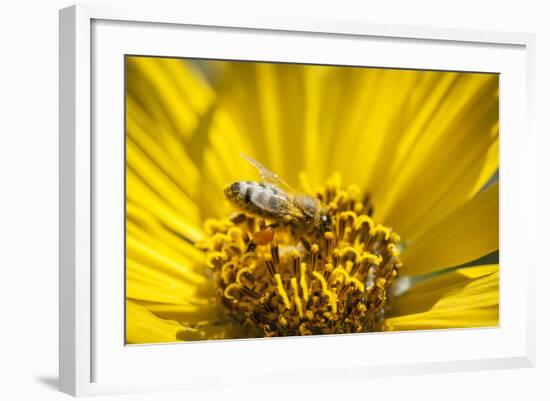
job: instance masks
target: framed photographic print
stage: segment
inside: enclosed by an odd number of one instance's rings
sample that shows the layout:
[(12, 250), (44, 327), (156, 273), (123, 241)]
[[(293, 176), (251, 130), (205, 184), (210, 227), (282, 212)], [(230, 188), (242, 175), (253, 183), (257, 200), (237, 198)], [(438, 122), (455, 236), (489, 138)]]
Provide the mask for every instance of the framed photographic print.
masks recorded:
[(532, 247), (526, 233), (534, 227), (533, 134), (531, 130), (534, 42), (532, 35), (348, 23), (165, 13), (153, 10), (76, 6), (60, 11), (60, 204), (60, 390), (75, 395), (231, 386), (243, 373), (258, 383), (269, 380), (316, 380), (341, 377), (364, 378), (383, 375), (532, 366), (534, 359)]

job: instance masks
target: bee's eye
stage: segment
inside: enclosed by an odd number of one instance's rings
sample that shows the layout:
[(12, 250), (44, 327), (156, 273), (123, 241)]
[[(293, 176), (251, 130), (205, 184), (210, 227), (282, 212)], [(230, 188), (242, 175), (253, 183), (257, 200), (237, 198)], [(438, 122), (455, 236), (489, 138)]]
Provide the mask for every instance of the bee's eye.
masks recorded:
[(242, 191), (241, 185), (239, 182), (235, 182), (223, 188), (224, 193), (230, 200), (239, 195)]
[(321, 217), (321, 225), (322, 231), (327, 231), (329, 228), (330, 230), (331, 221), (330, 216), (326, 214), (323, 214)]

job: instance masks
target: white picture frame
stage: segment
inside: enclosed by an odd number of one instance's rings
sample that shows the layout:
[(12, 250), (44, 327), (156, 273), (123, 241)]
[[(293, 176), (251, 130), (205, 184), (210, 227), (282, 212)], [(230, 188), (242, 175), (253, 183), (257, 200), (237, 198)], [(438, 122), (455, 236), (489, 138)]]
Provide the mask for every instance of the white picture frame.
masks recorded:
[[(529, 242), (513, 232), (534, 229), (536, 223), (535, 204), (535, 138), (532, 124), (534, 76), (534, 34), (493, 32), (407, 26), (377, 25), (364, 22), (304, 20), (235, 15), (201, 15), (179, 10), (79, 5), (60, 10), (60, 390), (74, 396), (117, 393), (195, 389), (238, 385), (233, 374), (246, 374), (255, 382), (336, 379), (345, 377), (359, 380), (378, 376), (509, 368), (535, 366), (534, 314), (534, 273), (536, 261)], [(365, 61), (353, 53), (354, 46), (372, 43), (376, 66), (464, 70), (490, 71), (503, 74), (501, 146), (501, 327), (494, 329), (478, 329), (340, 336), (326, 336), (322, 338), (201, 342), (188, 345), (174, 344), (127, 347), (118, 337), (123, 325), (118, 307), (107, 313), (106, 306), (116, 304), (121, 290), (123, 261), (117, 277), (97, 272), (106, 264), (120, 264), (120, 254), (102, 247), (103, 240), (116, 245), (119, 237), (98, 236), (102, 229), (121, 217), (105, 211), (101, 205), (117, 181), (117, 173), (107, 185), (104, 176), (122, 165), (121, 140), (124, 136), (118, 117), (105, 118), (104, 110), (122, 107), (123, 89), (120, 85), (122, 54), (134, 54), (245, 59), (253, 54), (255, 59), (308, 62), (313, 60), (364, 65)], [(322, 57), (314, 53), (299, 55), (286, 45), (289, 38), (296, 42), (324, 40), (327, 44), (335, 38), (350, 46)], [(410, 349), (410, 353), (400, 351), (390, 357), (372, 351), (367, 358), (345, 357), (348, 347), (363, 345), (390, 346), (397, 350)], [(178, 35), (197, 35), (202, 47), (182, 49)], [(292, 368), (286, 369), (276, 356), (287, 351), (297, 356)], [(184, 355), (189, 366), (182, 366), (180, 375), (166, 374)], [(403, 52), (375, 51), (383, 40), (385, 47), (398, 46)], [(275, 358), (272, 367), (259, 364), (260, 358)], [(255, 35), (271, 46), (253, 46)], [(520, 274), (514, 272), (513, 281), (509, 268), (519, 264)], [(325, 353), (322, 358), (315, 357), (316, 350), (322, 346)], [(216, 365), (215, 370), (200, 361), (204, 359)], [(214, 44), (221, 38), (226, 39), (223, 48)], [(223, 361), (240, 359), (236, 367)], [(118, 134), (95, 136), (98, 131)], [(421, 355), (415, 351), (423, 347), (426, 351)], [(107, 88), (112, 95), (106, 99)]]

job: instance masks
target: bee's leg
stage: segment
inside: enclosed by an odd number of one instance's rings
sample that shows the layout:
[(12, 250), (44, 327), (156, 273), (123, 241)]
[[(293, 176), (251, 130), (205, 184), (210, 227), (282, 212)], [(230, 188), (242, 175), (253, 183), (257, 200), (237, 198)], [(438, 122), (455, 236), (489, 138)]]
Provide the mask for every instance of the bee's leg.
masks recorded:
[(257, 248), (257, 244), (255, 243), (253, 239), (250, 239), (247, 245), (246, 250), (245, 252), (248, 253), (248, 252), (252, 252)]
[(266, 220), (262, 218), (258, 220), (259, 231), (261, 231), (265, 229), (266, 227)]
[(229, 218), (231, 222), (237, 225), (238, 225), (245, 222), (246, 218), (246, 215), (243, 213), (234, 213)]
[(305, 237), (301, 236), (300, 239), (300, 244), (302, 244), (308, 253), (309, 252), (311, 251), (311, 245), (310, 243)]

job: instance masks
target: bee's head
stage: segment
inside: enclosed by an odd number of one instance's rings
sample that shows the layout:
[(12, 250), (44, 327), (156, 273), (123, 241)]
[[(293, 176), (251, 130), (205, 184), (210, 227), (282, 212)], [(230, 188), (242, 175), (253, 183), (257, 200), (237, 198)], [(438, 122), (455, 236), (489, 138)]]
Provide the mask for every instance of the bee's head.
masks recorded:
[(332, 228), (332, 219), (327, 210), (323, 210), (320, 214), (319, 228), (321, 233), (324, 233), (331, 230)]
[(234, 200), (241, 194), (242, 190), (242, 186), (240, 182), (235, 182), (233, 183), (228, 185), (224, 187), (223, 191), (226, 198), (230, 200)]

